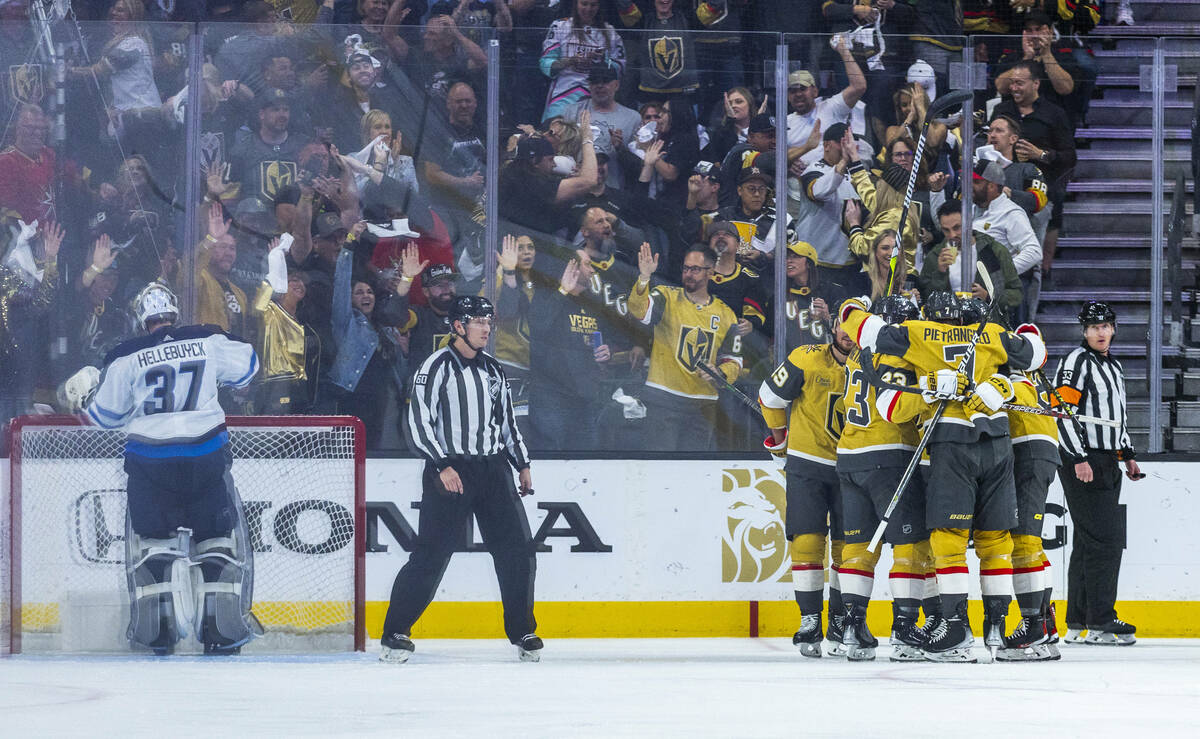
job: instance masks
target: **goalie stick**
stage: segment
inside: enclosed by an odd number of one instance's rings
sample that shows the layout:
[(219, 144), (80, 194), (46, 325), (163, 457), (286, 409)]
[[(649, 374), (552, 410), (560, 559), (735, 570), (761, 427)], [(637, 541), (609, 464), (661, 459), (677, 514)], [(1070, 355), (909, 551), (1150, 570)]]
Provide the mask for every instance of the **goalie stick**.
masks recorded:
[[(868, 546), (869, 551), (876, 553), (891, 517), (897, 507), (903, 492), (913, 475), (936, 426), (945, 413), (949, 401), (942, 399), (939, 403), (915, 450)], [(977, 261), (977, 269), (992, 299), (980, 322), (974, 335), (960, 359), (956, 372), (965, 373), (973, 360), (975, 348), (999, 302), (995, 295), (991, 279), (983, 263)], [(873, 358), (868, 355), (867, 359), (861, 362), (865, 367)]]
[(959, 90), (950, 92), (936, 99), (928, 108), (916, 146), (913, 162), (900, 212), (896, 240), (889, 263), (889, 278), (887, 288), (887, 295), (893, 294), (897, 265), (909, 209), (911, 204), (922, 159), (930, 124), (936, 119), (943, 116), (951, 110), (959, 107), (974, 97), (973, 90)]

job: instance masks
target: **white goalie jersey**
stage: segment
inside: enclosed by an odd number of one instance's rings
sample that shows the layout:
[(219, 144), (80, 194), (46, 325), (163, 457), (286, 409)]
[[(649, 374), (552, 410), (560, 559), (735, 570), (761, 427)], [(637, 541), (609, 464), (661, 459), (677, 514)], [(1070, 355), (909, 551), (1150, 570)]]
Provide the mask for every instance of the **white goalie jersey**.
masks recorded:
[(225, 415), (218, 401), (217, 390), (223, 385), (241, 389), (249, 384), (258, 370), (259, 363), (252, 345), (213, 326), (170, 326), (118, 345), (106, 358), (99, 385), (86, 411), (92, 421), (105, 429), (127, 428), (129, 446), (155, 446), (156, 456), (171, 454), (168, 447), (194, 444), (212, 439), (225, 423)]

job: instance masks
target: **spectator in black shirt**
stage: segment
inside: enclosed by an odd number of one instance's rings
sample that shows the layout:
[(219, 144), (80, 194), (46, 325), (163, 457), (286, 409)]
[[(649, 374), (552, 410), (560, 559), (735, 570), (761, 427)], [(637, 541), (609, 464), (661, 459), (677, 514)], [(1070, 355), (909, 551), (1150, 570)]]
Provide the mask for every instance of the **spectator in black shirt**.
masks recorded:
[[(590, 137), (583, 139), (578, 174), (563, 179), (553, 175), (554, 151), (549, 142), (541, 137), (524, 136), (518, 141), (516, 158), (501, 171), (499, 185), (500, 199), (499, 206), (501, 217), (519, 225), (545, 233), (554, 233), (563, 227), (566, 207), (585, 196), (599, 182), (594, 145)], [(580, 115), (580, 128), (590, 127), (590, 113), (584, 110)]]

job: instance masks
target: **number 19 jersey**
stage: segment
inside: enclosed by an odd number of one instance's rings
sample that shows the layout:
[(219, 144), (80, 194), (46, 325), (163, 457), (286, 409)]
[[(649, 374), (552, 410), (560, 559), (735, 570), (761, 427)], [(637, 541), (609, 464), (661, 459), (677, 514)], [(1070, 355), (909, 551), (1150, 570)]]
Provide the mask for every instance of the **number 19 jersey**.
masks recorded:
[(93, 422), (107, 429), (126, 428), (128, 435), (127, 449), (148, 456), (187, 456), (199, 442), (216, 449), (221, 443), (211, 444), (224, 425), (225, 415), (218, 401), (217, 390), (222, 385), (240, 388), (248, 385), (258, 370), (258, 358), (250, 344), (213, 326), (169, 326), (157, 330), (152, 334), (127, 341), (114, 348), (106, 358), (99, 386), (86, 412)]

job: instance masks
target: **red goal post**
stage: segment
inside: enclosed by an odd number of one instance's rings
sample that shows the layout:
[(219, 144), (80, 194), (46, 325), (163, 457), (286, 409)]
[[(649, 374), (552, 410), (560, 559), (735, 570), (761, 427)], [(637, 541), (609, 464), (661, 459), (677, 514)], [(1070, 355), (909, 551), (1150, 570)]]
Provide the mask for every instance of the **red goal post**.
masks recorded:
[[(51, 415), (14, 418), (9, 430), (9, 474), (0, 508), (0, 653), (39, 652), (109, 652), (127, 649), (124, 634), (128, 603), (124, 558), (125, 510), (122, 432), (101, 429), (76, 416)], [(253, 610), (267, 632), (245, 648), (248, 653), (365, 650), (365, 440), (361, 420), (347, 416), (232, 416), (227, 419), (233, 456), (232, 475), (242, 500), (255, 561)]]

